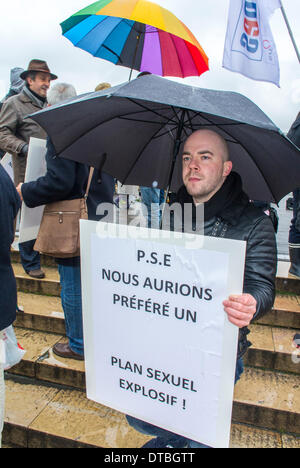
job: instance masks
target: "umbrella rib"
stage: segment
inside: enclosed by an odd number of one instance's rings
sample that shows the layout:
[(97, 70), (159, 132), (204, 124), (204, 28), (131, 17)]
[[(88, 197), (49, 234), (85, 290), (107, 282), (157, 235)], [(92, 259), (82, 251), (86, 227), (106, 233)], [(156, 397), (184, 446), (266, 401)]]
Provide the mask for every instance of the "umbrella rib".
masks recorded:
[(120, 56), (115, 52), (104, 44), (101, 45), (101, 46), (97, 51), (98, 54), (99, 49), (101, 49), (102, 46), (104, 48), (117, 57), (121, 64), (123, 63), (123, 62)]
[[(167, 134), (172, 135), (170, 136), (174, 139), (172, 140), (175, 140), (175, 136), (172, 133), (172, 129), (170, 129), (168, 130), (163, 133), (152, 138), (153, 140), (156, 139), (160, 138), (166, 135)], [(176, 128), (175, 126), (174, 129)]]
[[(144, 146), (138, 155), (135, 160), (132, 164), (124, 179), (123, 184), (126, 184), (127, 179), (129, 176), (134, 167), (147, 147), (149, 143), (153, 140), (163, 127), (163, 126), (168, 124), (170, 122), (165, 123), (167, 124), (164, 123), (154, 134), (151, 138)], [(172, 119), (170, 117), (169, 121)]]
[[(172, 109), (176, 118), (177, 118), (177, 125), (181, 125), (182, 122), (181, 122), (175, 109), (172, 105), (171, 107)], [(186, 127), (186, 120), (184, 123), (183, 130), (185, 134), (186, 138), (188, 135), (188, 134), (185, 127)], [(183, 111), (186, 112), (186, 109), (181, 108), (179, 109)]]
[[(258, 163), (252, 158), (251, 158), (253, 162), (259, 171), (265, 182), (270, 191), (271, 194), (276, 202), (277, 204), (277, 199), (272, 190), (269, 184), (266, 179), (264, 174), (261, 170)], [(226, 134), (230, 136), (230, 138), (235, 138), (228, 131), (221, 127), (226, 126), (224, 127), (231, 125), (229, 124), (215, 124), (206, 117), (202, 117), (207, 120), (210, 124), (222, 129)], [(240, 144), (241, 146), (249, 156), (250, 157), (251, 157), (248, 151), (244, 145), (240, 142), (235, 141), (235, 142), (230, 141), (233, 143)], [(241, 125), (245, 125), (246, 124), (240, 123), (234, 123), (233, 126)]]
[(184, 78), (184, 74), (183, 67), (181, 63), (177, 49), (173, 39), (173, 35), (171, 34), (170, 33), (170, 37), (174, 47), (178, 61), (181, 71), (181, 75), (183, 75), (180, 77)]
[(148, 123), (153, 124), (161, 125), (165, 125), (165, 122), (158, 122), (146, 120), (130, 118), (129, 117), (121, 116), (122, 117), (117, 117), (122, 120), (126, 120), (134, 122)]
[[(216, 124), (211, 121), (200, 112), (195, 112), (195, 114), (192, 118), (192, 120), (197, 117), (199, 116), (208, 121), (210, 123), (206, 125), (215, 126), (219, 125), (226, 126), (233, 126), (248, 125), (245, 123), (240, 122), (224, 123), (220, 124)], [(204, 125), (201, 124), (192, 124), (192, 125), (200, 127)]]
[[(85, 36), (83, 38), (79, 39), (77, 43), (75, 44), (73, 44), (77, 47), (78, 47), (78, 43), (89, 34), (95, 30), (99, 25), (99, 23), (97, 23), (94, 27), (89, 30), (87, 34), (85, 34)], [(106, 16), (106, 17), (103, 21), (103, 23), (109, 19), (111, 17)], [(102, 46), (103, 42), (100, 47), (99, 46), (96, 52), (97, 53)], [(116, 28), (119, 24), (119, 22), (117, 26), (115, 26)], [(95, 56), (94, 54), (91, 55)], [(83, 19), (82, 21), (84, 21)]]
[[(72, 143), (72, 145), (78, 141), (79, 139), (88, 134), (98, 127), (99, 123), (98, 123), (91, 128), (90, 128), (75, 139)], [(127, 115), (139, 113), (137, 112), (133, 112), (131, 113), (127, 113), (123, 115), (119, 116), (114, 116), (102, 122), (101, 121), (101, 126), (102, 125), (111, 121), (116, 118), (118, 118), (122, 119), (122, 117), (126, 117)], [(68, 143), (68, 145), (64, 147), (61, 151), (58, 152), (58, 155), (60, 155), (70, 146)], [(163, 118), (167, 119), (167, 117), (161, 115), (155, 112), (152, 112)], [(165, 122), (161, 125), (167, 125), (171, 119), (170, 119)], [(156, 122), (147, 121), (146, 123), (156, 124)], [(130, 99), (129, 100), (135, 104), (139, 104), (134, 101)], [(149, 108), (145, 110), (149, 111)]]
[[(113, 32), (119, 27), (121, 22), (122, 22), (122, 18), (118, 18), (120, 19), (120, 22), (114, 26), (114, 27), (110, 32), (109, 34), (98, 48), (94, 56), (98, 56), (97, 55), (101, 48), (102, 47), (106, 48), (109, 52), (113, 53), (121, 62), (122, 64), (122, 61), (118, 55), (113, 51), (106, 46), (105, 47), (104, 43)], [(112, 17), (108, 17), (106, 18), (110, 18)]]
[[(191, 119), (189, 112), (188, 110), (188, 114), (191, 127), (190, 127), (193, 131), (194, 127), (201, 127), (205, 126), (202, 124), (193, 124), (192, 121), (195, 118), (199, 116), (201, 116), (203, 119), (208, 121), (210, 123), (204, 125), (206, 126), (221, 126), (219, 125), (226, 126), (232, 126), (245, 125), (245, 124), (237, 122), (235, 124), (234, 122), (232, 123), (216, 124), (210, 121), (209, 119), (199, 112), (195, 113), (195, 114)], [(228, 141), (231, 143), (238, 144), (240, 143), (234, 139), (235, 140), (232, 140), (232, 135), (229, 135), (231, 138), (230, 140), (225, 140)]]
[(193, 126), (189, 110), (187, 110), (187, 114), (188, 118), (187, 121), (188, 119), (190, 126), (190, 128), (193, 132)]
[[(164, 125), (167, 123), (165, 122), (157, 122), (148, 120), (129, 118), (128, 116), (132, 115), (132, 114), (136, 115), (139, 114), (143, 114), (145, 111), (143, 107), (143, 110), (139, 111), (131, 112), (118, 117), (119, 118), (122, 120), (125, 120), (139, 122), (154, 124)], [(164, 107), (160, 109), (156, 109), (156, 112), (154, 112), (154, 110), (153, 113), (155, 113), (161, 117), (168, 119), (168, 117), (162, 116), (161, 115), (157, 113), (158, 110), (165, 110), (166, 108)], [(178, 120), (178, 123), (174, 122), (175, 128), (179, 122)], [(174, 112), (175, 116), (176, 116), (173, 106), (172, 109)], [(151, 112), (152, 112), (152, 111), (148, 109), (146, 110)]]
[[(84, 36), (79, 39), (78, 39), (76, 43), (75, 42), (73, 43), (75, 47), (78, 47), (78, 43), (83, 39), (85, 38), (87, 34), (89, 34), (95, 30), (99, 25), (99, 23), (95, 24), (88, 32), (89, 33), (84, 34)], [(77, 24), (80, 24), (88, 18), (86, 18), (85, 17)], [(69, 32), (72, 28), (69, 30), (65, 32)], [(105, 21), (104, 19), (103, 21)]]
[[(128, 112), (128, 113), (122, 115), (121, 117), (124, 117), (137, 114), (143, 114), (145, 112), (145, 109), (142, 110), (132, 112)], [(166, 108), (167, 107), (163, 107), (160, 109), (156, 109), (156, 111), (165, 110)], [(148, 123), (152, 123), (152, 121), (147, 121)], [(162, 117), (166, 118), (167, 120), (167, 117), (161, 116)], [(133, 102), (136, 104), (137, 104), (136, 102), (132, 101)], [(148, 112), (149, 110), (150, 109), (146, 109)], [(159, 115), (158, 113), (157, 115)]]
[(137, 105), (143, 109), (151, 113), (153, 113), (164, 119), (168, 120), (167, 121), (166, 123), (168, 123), (172, 120), (172, 123), (175, 125), (177, 125), (177, 123), (178, 122), (174, 121), (170, 118), (166, 117), (165, 116), (160, 114), (156, 111), (152, 109), (147, 108), (145, 105), (143, 105), (131, 98), (127, 98), (129, 101)]

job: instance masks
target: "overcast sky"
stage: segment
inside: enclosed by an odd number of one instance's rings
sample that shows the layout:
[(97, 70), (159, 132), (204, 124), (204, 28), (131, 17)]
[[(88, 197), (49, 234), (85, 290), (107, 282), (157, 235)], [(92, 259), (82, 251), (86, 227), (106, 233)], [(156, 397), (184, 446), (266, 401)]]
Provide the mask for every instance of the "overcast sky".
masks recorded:
[[(96, 85), (104, 80), (114, 85), (128, 80), (129, 70), (94, 57), (75, 47), (61, 35), (60, 23), (76, 12), (93, 2), (88, 0), (53, 0), (45, 3), (38, 0), (16, 0), (12, 2), (1, 0), (0, 39), (1, 60), (0, 65), (0, 100), (9, 88), (9, 70), (16, 66), (26, 68), (31, 58), (46, 59), (51, 70), (59, 76), (59, 81), (71, 83), (75, 86), (78, 94), (93, 91)], [(279, 89), (273, 84), (254, 81), (235, 73), (222, 69), (222, 61), (228, 14), (229, 0), (153, 0), (157, 3), (170, 10), (190, 28), (204, 49), (210, 60), (210, 71), (199, 77), (178, 80), (184, 83), (206, 88), (227, 90), (240, 92), (251, 99), (284, 131), (288, 130), (300, 109), (300, 66), (280, 10), (276, 11), (271, 20), (271, 26), (279, 57), (281, 77)], [(300, 50), (300, 0), (281, 0), (287, 15), (296, 41)]]

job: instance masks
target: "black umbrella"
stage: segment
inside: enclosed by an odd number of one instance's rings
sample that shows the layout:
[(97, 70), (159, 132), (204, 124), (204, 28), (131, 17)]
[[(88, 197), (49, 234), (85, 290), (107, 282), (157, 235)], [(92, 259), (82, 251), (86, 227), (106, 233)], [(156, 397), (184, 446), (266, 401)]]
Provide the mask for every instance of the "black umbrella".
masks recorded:
[(152, 75), (148, 75), (127, 83), (96, 93), (87, 94), (49, 108), (30, 116), (44, 128), (52, 140), (58, 156), (84, 163), (99, 168), (112, 175), (125, 184), (147, 186), (155, 186), (175, 191), (182, 185), (181, 174), (181, 159), (178, 155), (184, 140), (194, 131), (201, 128), (208, 128), (216, 131), (224, 137), (228, 143), (234, 170), (242, 176), (244, 189), (251, 199), (277, 202), (300, 185), (300, 151), (282, 133), (266, 115), (249, 99), (237, 93), (204, 89), (184, 85)]

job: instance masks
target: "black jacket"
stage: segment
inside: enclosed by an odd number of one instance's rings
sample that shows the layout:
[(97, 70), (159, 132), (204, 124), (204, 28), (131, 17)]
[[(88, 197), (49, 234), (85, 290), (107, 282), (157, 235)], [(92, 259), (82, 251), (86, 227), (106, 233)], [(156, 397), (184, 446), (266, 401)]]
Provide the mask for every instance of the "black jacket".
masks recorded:
[[(55, 149), (50, 139), (48, 139), (46, 157), (47, 171), (46, 175), (32, 182), (22, 184), (22, 193), (25, 204), (30, 208), (58, 201), (75, 199), (83, 197), (85, 193), (89, 174), (89, 166), (73, 161), (61, 158), (56, 156)], [(87, 203), (88, 207), (89, 219), (94, 220), (100, 220), (96, 213), (98, 205), (103, 202), (112, 202), (114, 187), (114, 178), (102, 172), (101, 177), (96, 170), (92, 182)], [(79, 257), (71, 259), (57, 259), (58, 263), (66, 265), (79, 265)]]
[(292, 125), (287, 136), (299, 149), (300, 147), (300, 112)]
[(10, 178), (0, 164), (0, 330), (5, 329), (13, 323), (16, 317), (17, 299), (17, 294), (16, 283), (11, 263), (10, 253), (11, 245), (14, 239), (15, 230), (14, 226), (14, 222), (21, 204), (20, 199)]
[[(242, 189), (242, 183), (239, 175), (232, 172), (217, 194), (206, 204), (205, 211), (204, 234), (208, 236), (221, 237), (236, 240), (247, 241), (243, 292), (253, 295), (257, 302), (257, 311), (254, 318), (260, 317), (272, 308), (275, 297), (275, 283), (277, 263), (277, 249), (274, 228), (270, 218), (252, 204)], [(249, 331), (246, 327), (240, 330), (238, 357), (242, 356), (251, 344), (246, 337)], [(178, 193), (177, 202), (182, 203), (193, 203), (192, 198), (187, 193), (183, 186)], [(200, 228), (195, 225), (191, 228), (195, 231)]]
[[(292, 125), (287, 136), (300, 150), (300, 112)], [(300, 197), (294, 194), (293, 201), (294, 201), (293, 212), (293, 217), (292, 224), (294, 224), (297, 231), (300, 231)], [(291, 243), (291, 238), (290, 241)]]

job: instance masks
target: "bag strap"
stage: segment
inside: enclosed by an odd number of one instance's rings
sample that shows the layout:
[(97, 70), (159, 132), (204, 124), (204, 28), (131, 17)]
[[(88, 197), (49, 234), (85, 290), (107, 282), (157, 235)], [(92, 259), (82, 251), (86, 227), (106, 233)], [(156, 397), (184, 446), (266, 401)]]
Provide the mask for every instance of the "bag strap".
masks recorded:
[(94, 173), (94, 169), (95, 168), (91, 167), (89, 173), (88, 184), (87, 182), (86, 192), (84, 196), (84, 199), (87, 200), (91, 184), (92, 178)]

